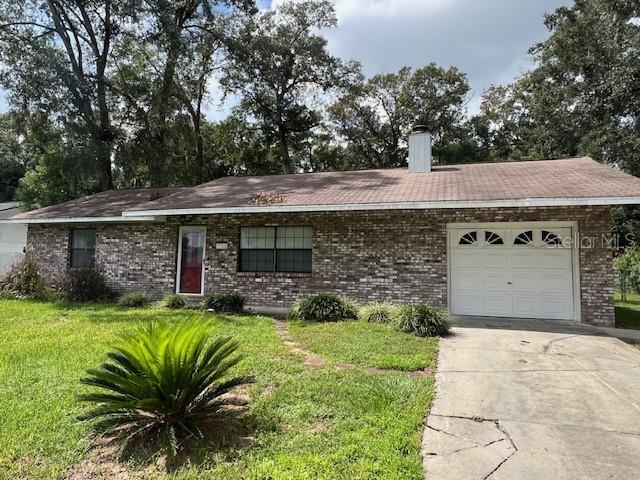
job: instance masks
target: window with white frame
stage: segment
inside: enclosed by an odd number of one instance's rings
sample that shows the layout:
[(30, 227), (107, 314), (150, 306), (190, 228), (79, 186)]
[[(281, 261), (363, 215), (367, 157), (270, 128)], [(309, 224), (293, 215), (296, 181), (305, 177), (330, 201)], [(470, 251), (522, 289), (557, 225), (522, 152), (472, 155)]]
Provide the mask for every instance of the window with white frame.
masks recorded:
[(312, 252), (313, 228), (305, 226), (287, 226), (285, 227), (241, 227), (240, 234), (239, 271), (244, 272), (275, 272), (312, 273)]
[(73, 229), (71, 235), (70, 258), (70, 264), (71, 268), (87, 268), (93, 266), (95, 261), (95, 250), (96, 230), (89, 228)]

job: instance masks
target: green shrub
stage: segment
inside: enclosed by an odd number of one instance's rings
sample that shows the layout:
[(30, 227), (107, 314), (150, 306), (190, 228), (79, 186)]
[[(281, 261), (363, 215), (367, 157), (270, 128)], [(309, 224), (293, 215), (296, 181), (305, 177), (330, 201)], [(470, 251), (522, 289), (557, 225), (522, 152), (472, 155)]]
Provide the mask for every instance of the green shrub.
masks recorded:
[(203, 301), (202, 305), (204, 309), (227, 313), (241, 313), (246, 302), (246, 298), (242, 295), (238, 293), (221, 293), (217, 294), (212, 294), (207, 296)]
[(187, 304), (186, 296), (179, 294), (170, 294), (165, 296), (163, 300), (163, 304), (166, 308), (179, 309), (185, 308)]
[(97, 266), (85, 268), (68, 270), (64, 278), (59, 286), (60, 295), (66, 300), (76, 302), (103, 301), (108, 301), (115, 298), (116, 294), (112, 288), (108, 286), (101, 268)]
[(149, 297), (146, 294), (138, 292), (128, 293), (120, 297), (118, 301), (118, 305), (122, 307), (129, 308), (142, 308), (148, 306), (151, 301)]
[(242, 358), (235, 353), (239, 345), (229, 337), (214, 338), (211, 326), (204, 321), (187, 321), (178, 323), (154, 322), (140, 326), (130, 332), (121, 334), (104, 362), (99, 368), (87, 371), (88, 377), (80, 379), (82, 384), (96, 388), (80, 396), (80, 400), (94, 404), (94, 408), (79, 419), (91, 422), (96, 432), (117, 432), (124, 445), (133, 440), (157, 440), (174, 455), (187, 437), (203, 438), (202, 427), (204, 423), (224, 414), (226, 406), (235, 400), (227, 394), (233, 389), (250, 381), (246, 378), (229, 376), (231, 370)]
[(449, 325), (448, 316), (446, 312), (438, 308), (424, 304), (418, 305), (403, 305), (398, 308), (395, 316), (397, 325), (400, 330), (420, 336), (441, 336), (446, 334), (449, 329)]
[(8, 290), (6, 290), (0, 289), (0, 300), (13, 300), (18, 298), (18, 296), (12, 292)]
[(24, 258), (13, 265), (0, 281), (0, 288), (7, 297), (39, 299), (45, 300), (53, 298), (53, 292), (46, 284), (42, 278), (37, 262), (33, 259), (31, 255), (27, 254)]
[(393, 322), (397, 307), (390, 303), (385, 301), (381, 302), (378, 302), (365, 306), (360, 309), (358, 318), (362, 321), (373, 323), (389, 323)]
[(613, 263), (615, 279), (615, 286), (621, 293), (621, 301), (627, 301), (627, 294), (633, 291), (640, 291), (640, 251), (636, 248), (629, 248), (623, 253), (615, 257)]
[(345, 320), (353, 320), (358, 318), (358, 305), (351, 299), (331, 293), (321, 293), (307, 298), (296, 303), (289, 312), (289, 317), (293, 319), (299, 319), (303, 320), (325, 322)]

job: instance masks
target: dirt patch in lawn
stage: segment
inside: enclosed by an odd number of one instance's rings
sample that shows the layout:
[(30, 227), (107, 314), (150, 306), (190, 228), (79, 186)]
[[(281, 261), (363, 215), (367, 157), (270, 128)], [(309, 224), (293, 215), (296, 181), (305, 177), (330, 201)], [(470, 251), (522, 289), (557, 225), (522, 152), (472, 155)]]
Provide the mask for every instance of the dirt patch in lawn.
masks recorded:
[(165, 466), (160, 464), (160, 458), (157, 463), (151, 464), (142, 470), (133, 472), (125, 463), (118, 461), (117, 447), (113, 446), (108, 440), (101, 440), (100, 445), (97, 445), (92, 449), (89, 457), (78, 462), (70, 467), (65, 476), (66, 480), (101, 480), (107, 478), (113, 480), (135, 480), (145, 478), (157, 478), (164, 474), (166, 470)]
[(69, 468), (64, 476), (65, 480), (131, 480), (159, 478), (193, 464), (197, 464), (202, 457), (213, 451), (219, 452), (249, 448), (255, 440), (255, 432), (249, 428), (249, 396), (246, 390), (240, 389), (229, 395), (230, 404), (225, 406), (224, 414), (209, 421), (202, 427), (204, 440), (187, 442), (175, 458), (170, 458), (167, 454), (153, 453), (147, 441), (131, 445), (124, 450), (120, 448), (117, 436), (99, 437), (90, 450), (88, 457), (76, 463)]

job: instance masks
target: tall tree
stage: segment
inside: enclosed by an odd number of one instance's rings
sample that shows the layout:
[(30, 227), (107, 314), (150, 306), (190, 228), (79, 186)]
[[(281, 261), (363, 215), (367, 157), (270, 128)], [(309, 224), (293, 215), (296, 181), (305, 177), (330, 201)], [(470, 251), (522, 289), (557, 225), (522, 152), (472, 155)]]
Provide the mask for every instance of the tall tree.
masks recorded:
[(412, 127), (417, 124), (426, 125), (432, 134), (434, 145), (434, 154), (442, 164), (458, 160), (449, 146), (464, 139), (467, 133), (464, 127), (465, 108), (469, 87), (466, 76), (454, 67), (446, 69), (430, 64), (414, 71), (405, 66), (396, 73), (376, 75), (365, 82), (352, 88), (349, 92), (332, 105), (329, 111), (338, 133), (361, 160), (361, 166), (378, 167), (400, 166), (406, 163), (406, 139)]
[(516, 158), (536, 157), (548, 158), (567, 155), (588, 154), (598, 160), (617, 165), (634, 174), (640, 174), (640, 4), (634, 0), (577, 0), (569, 7), (562, 7), (545, 17), (545, 24), (551, 33), (548, 39), (533, 46), (531, 51), (536, 61), (536, 67), (509, 86), (490, 89), (486, 94), (481, 120), (491, 124), (497, 149)]
[(299, 145), (321, 121), (320, 104), (325, 96), (352, 83), (358, 75), (359, 66), (352, 62), (346, 63), (328, 53), (326, 39), (315, 31), (335, 27), (337, 22), (332, 3), (327, 0), (290, 2), (265, 11), (248, 21), (238, 32), (234, 42), (230, 68), (226, 70), (222, 83), (227, 89), (240, 95), (242, 109), (256, 120), (267, 137), (275, 139), (279, 146), (283, 172), (294, 173), (295, 167), (291, 152), (293, 144)]
[(117, 133), (112, 124), (112, 100), (107, 88), (108, 61), (127, 7), (122, 0), (100, 0), (93, 2), (82, 0), (26, 0), (22, 2), (4, 2), (0, 8), (0, 48), (3, 58), (0, 74), (0, 84), (9, 91), (11, 102), (27, 108), (41, 108), (58, 114), (58, 120), (72, 128), (83, 130), (91, 141), (92, 158), (96, 161), (97, 180), (102, 191), (113, 187), (111, 163), (111, 158)]
[(225, 19), (236, 14), (253, 13), (255, 7), (253, 0), (186, 0), (178, 3), (166, 0), (145, 0), (138, 12), (137, 21), (129, 25), (125, 33), (126, 47), (115, 60), (115, 72), (112, 87), (121, 93), (124, 103), (124, 121), (135, 126), (135, 136), (148, 164), (146, 182), (153, 186), (164, 186), (172, 179), (168, 167), (172, 162), (172, 133), (181, 115), (189, 115), (195, 133), (192, 154), (198, 174), (197, 178), (202, 178), (204, 167), (203, 141), (201, 132), (203, 103), (205, 99), (207, 85), (217, 67), (218, 53), (229, 43), (225, 30), (227, 23)]

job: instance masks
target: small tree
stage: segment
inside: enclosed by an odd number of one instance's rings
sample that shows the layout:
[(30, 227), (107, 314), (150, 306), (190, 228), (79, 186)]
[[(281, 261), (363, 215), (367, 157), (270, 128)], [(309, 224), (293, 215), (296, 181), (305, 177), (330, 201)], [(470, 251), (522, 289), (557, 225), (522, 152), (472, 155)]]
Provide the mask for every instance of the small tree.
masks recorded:
[(640, 250), (631, 248), (615, 258), (613, 263), (617, 288), (620, 290), (622, 302), (627, 301), (627, 294), (631, 291), (638, 291), (640, 284)]

